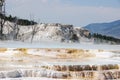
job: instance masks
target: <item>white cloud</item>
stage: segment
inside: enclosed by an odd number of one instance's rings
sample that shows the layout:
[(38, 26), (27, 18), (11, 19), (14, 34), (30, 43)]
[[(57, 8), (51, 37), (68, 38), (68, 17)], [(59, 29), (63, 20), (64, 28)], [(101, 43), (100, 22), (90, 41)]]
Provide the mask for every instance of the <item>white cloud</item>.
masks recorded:
[(60, 3), (59, 4), (59, 0), (6, 0), (8, 1), (7, 4), (8, 5), (7, 10), (8, 14), (11, 14), (19, 16), (23, 18), (29, 18), (31, 13), (35, 16), (36, 19), (40, 19), (41, 21), (48, 22), (55, 22), (68, 23), (78, 25), (83, 25), (94, 22), (101, 22), (115, 20), (120, 19), (120, 8), (104, 7), (100, 7), (84, 6), (67, 5)]
[(40, 0), (44, 3), (47, 3), (49, 1), (47, 0)]

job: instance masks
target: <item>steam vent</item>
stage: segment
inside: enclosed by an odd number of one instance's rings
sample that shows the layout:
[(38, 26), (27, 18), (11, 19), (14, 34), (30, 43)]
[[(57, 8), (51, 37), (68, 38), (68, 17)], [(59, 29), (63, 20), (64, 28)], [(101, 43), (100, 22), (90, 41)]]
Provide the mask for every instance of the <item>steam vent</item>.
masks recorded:
[[(40, 49), (36, 49), (18, 48), (1, 48), (0, 51), (0, 78), (3, 79), (9, 78), (13, 80), (17, 78), (17, 79), (28, 78), (38, 78), (38, 80), (42, 80), (44, 79), (51, 80), (92, 80), (119, 80), (120, 78), (120, 65), (119, 58), (118, 58), (120, 55), (116, 53), (119, 53), (119, 51), (113, 52), (115, 51), (101, 50), (93, 50), (75, 49), (48, 49), (44, 48)], [(42, 79), (40, 78), (44, 78)], [(103, 55), (104, 54), (106, 55)]]

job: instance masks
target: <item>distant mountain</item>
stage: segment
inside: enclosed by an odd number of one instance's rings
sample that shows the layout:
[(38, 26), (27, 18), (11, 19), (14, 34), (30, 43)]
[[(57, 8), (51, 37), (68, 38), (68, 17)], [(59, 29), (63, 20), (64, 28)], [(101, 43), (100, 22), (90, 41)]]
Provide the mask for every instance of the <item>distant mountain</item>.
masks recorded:
[(84, 28), (89, 30), (89, 31), (93, 33), (97, 33), (105, 35), (110, 36), (117, 38), (119, 38), (120, 40), (120, 20), (116, 20), (118, 21), (115, 21), (107, 23), (93, 23), (86, 26)]

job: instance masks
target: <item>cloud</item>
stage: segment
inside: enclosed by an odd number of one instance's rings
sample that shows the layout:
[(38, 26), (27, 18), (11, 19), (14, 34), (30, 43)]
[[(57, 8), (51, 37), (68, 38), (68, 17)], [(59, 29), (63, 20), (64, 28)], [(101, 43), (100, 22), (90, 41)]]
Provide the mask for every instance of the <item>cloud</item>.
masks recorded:
[(28, 19), (30, 18), (30, 14), (32, 14), (34, 15), (36, 20), (39, 19), (40, 19), (41, 22), (56, 22), (72, 24), (79, 26), (80, 25), (86, 25), (93, 22), (104, 22), (114, 20), (120, 19), (120, 8), (107, 7), (103, 7), (87, 6), (70, 5), (68, 4), (69, 5), (62, 3), (60, 3), (60, 0), (6, 0), (8, 1), (7, 4), (8, 5), (7, 10), (8, 14), (10, 14), (18, 16), (24, 18), (28, 18)]
[(47, 0), (40, 0), (44, 3), (47, 3), (49, 1)]

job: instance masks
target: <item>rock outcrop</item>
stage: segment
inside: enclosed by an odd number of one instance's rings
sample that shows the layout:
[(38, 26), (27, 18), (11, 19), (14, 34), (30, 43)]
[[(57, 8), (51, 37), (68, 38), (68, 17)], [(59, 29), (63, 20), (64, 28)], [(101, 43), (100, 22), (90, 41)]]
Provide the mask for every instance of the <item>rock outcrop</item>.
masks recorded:
[[(116, 80), (120, 79), (120, 74), (119, 65), (112, 65), (111, 64), (109, 65), (70, 65), (66, 66), (66, 65), (61, 66), (57, 65), (53, 65), (53, 67), (51, 66), (42, 66), (38, 68), (40, 69), (27, 69), (29, 70), (25, 69), (17, 70), (6, 72), (0, 72), (0, 78), (17, 78), (24, 77), (22, 78), (27, 77), (43, 77), (57, 79), (78, 79), (83, 80), (85, 79), (90, 80), (88, 79), (93, 80), (111, 80), (116, 79)], [(101, 67), (103, 67), (106, 66), (108, 68), (110, 69), (104, 70), (102, 70)], [(113, 67), (112, 69), (108, 67), (112, 67), (110, 66), (114, 66), (114, 69)], [(116, 68), (115, 66), (116, 66), (118, 67)]]
[[(39, 41), (43, 40), (52, 41), (67, 42), (80, 42), (80, 41), (82, 37), (87, 38), (89, 35), (90, 34), (88, 30), (85, 30), (84, 28), (76, 27), (72, 26), (74, 25), (65, 25), (57, 23), (53, 24), (47, 24), (43, 23), (35, 25), (27, 26), (22, 26), (18, 25), (18, 28), (20, 29), (18, 29), (14, 30), (10, 27), (13, 26), (14, 26), (14, 24), (9, 22), (5, 24), (7, 25), (6, 26), (4, 30), (4, 34), (5, 34), (7, 39), (14, 39), (12, 38), (16, 33), (17, 35), (18, 33), (17, 40), (28, 41), (30, 41), (32, 37), (33, 32), (35, 32), (33, 39), (33, 41)], [(17, 30), (20, 32), (17, 33)]]
[[(36, 28), (37, 26), (39, 30), (37, 32), (34, 37), (33, 41), (48, 40), (48, 41), (52, 40), (52, 41), (67, 42), (80, 42), (81, 37), (86, 37), (86, 39), (89, 35), (90, 34), (89, 31), (86, 30), (82, 28), (76, 28), (72, 26), (74, 25), (69, 25), (55, 24), (40, 24), (36, 26)], [(29, 35), (25, 33), (25, 35), (23, 32), (24, 36)]]

